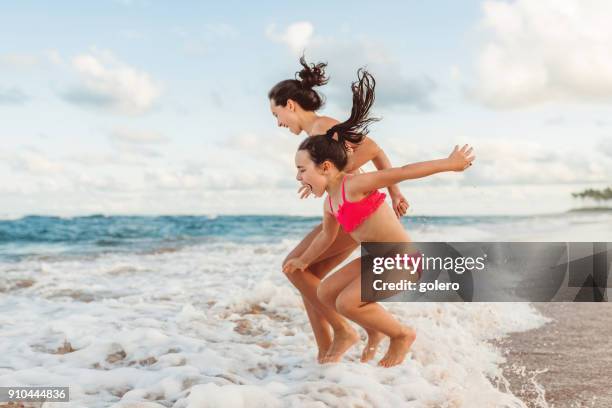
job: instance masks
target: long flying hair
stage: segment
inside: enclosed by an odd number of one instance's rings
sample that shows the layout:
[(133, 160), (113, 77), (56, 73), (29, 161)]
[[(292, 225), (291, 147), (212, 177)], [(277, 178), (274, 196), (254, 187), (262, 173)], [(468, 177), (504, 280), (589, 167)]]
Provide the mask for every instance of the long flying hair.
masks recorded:
[(298, 150), (306, 150), (315, 164), (321, 164), (327, 160), (331, 161), (339, 170), (343, 170), (349, 160), (346, 149), (346, 142), (357, 144), (361, 143), (369, 131), (368, 127), (380, 118), (369, 117), (375, 98), (375, 86), (376, 82), (373, 76), (362, 67), (357, 74), (358, 80), (351, 84), (353, 102), (350, 117), (345, 121), (331, 127), (325, 134), (308, 137), (300, 144)]

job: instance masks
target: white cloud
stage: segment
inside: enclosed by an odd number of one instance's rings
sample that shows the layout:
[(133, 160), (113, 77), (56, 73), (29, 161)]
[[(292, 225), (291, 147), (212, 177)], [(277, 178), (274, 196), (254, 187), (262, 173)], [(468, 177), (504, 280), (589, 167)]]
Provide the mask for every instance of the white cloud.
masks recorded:
[(0, 66), (19, 69), (28, 69), (40, 67), (46, 68), (45, 63), (50, 63), (55, 65), (59, 65), (63, 64), (63, 60), (59, 52), (54, 49), (49, 49), (41, 52), (29, 53), (11, 53), (0, 55)]
[[(612, 158), (612, 137), (611, 137), (600, 140), (597, 147), (600, 151), (605, 154), (611, 158)], [(611, 177), (612, 179), (612, 174)]]
[(241, 191), (262, 189), (267, 190), (279, 187), (283, 177), (287, 177), (287, 173), (270, 172), (254, 166), (239, 166), (229, 169), (225, 167), (211, 167), (204, 163), (191, 163), (181, 168), (150, 168), (145, 173), (145, 180), (149, 189), (156, 190), (205, 191), (210, 190), (224, 192), (230, 190), (241, 190)]
[(126, 166), (141, 167), (147, 162), (142, 158), (144, 157), (126, 153), (117, 148), (117, 151), (111, 152), (79, 152), (75, 154), (68, 155), (64, 157), (64, 161), (69, 162), (77, 166), (85, 166), (90, 169), (94, 167), (104, 167), (119, 168), (119, 166)]
[(56, 65), (63, 65), (64, 61), (61, 55), (58, 50), (53, 49), (49, 49), (44, 52), (44, 54), (47, 59), (51, 64)]
[(58, 161), (49, 158), (40, 152), (28, 150), (20, 152), (9, 159), (9, 163), (14, 170), (24, 172), (33, 175), (56, 175), (63, 172), (65, 169), (62, 163)]
[(299, 55), (304, 51), (304, 49), (309, 43), (314, 32), (314, 27), (310, 22), (305, 21), (301, 22), (297, 22), (289, 25), (283, 33), (276, 33), (276, 24), (270, 24), (266, 29), (266, 36), (273, 41), (286, 44), (294, 54)]
[(140, 114), (150, 110), (161, 93), (160, 87), (150, 77), (148, 73), (136, 69), (117, 59), (111, 52), (94, 50), (92, 53), (79, 55), (72, 59), (72, 67), (79, 74), (81, 81), (80, 86), (64, 94), (64, 98), (72, 103), (103, 108), (109, 108), (118, 112), (131, 115)]
[(283, 132), (272, 132), (272, 134), (265, 135), (252, 133), (247, 133), (239, 135), (228, 140), (223, 146), (234, 151), (246, 155), (250, 158), (258, 160), (262, 163), (273, 163), (287, 170), (293, 171), (295, 153), (299, 144), (305, 136), (296, 136), (285, 131)]
[[(117, 151), (104, 157), (81, 155), (60, 160), (52, 157), (45, 151), (31, 149), (13, 152), (0, 152), (0, 190), (8, 195), (0, 206), (0, 212), (13, 213), (17, 207), (22, 211), (44, 213), (263, 213), (320, 215), (322, 200), (299, 200), (296, 194), (298, 186), (290, 159), (298, 142), (293, 136), (281, 137), (246, 134), (234, 138), (232, 142), (214, 146), (201, 153), (168, 162), (141, 157), (139, 163), (133, 162), (124, 151)], [(612, 160), (597, 151), (541, 144), (523, 141), (507, 142), (477, 139), (470, 141), (476, 148), (477, 160), (475, 165), (464, 173), (448, 173), (402, 183), (400, 187), (417, 213), (451, 214), (456, 213), (518, 213), (563, 211), (573, 204), (569, 193), (610, 181), (612, 173)], [(384, 146), (394, 165), (445, 157), (451, 150), (452, 144), (408, 144), (405, 138), (385, 139)], [(143, 147), (138, 144), (124, 143), (134, 148)], [(2, 163), (9, 165), (3, 169)]]
[(21, 69), (26, 68), (31, 68), (37, 66), (39, 63), (39, 58), (37, 55), (26, 53), (10, 53), (8, 54), (0, 55), (0, 66), (5, 66), (13, 68), (17, 68)]
[(478, 74), (477, 83), (471, 90), (471, 94), (485, 104), (499, 108), (514, 108), (552, 101), (567, 101), (612, 102), (612, 53), (609, 48), (612, 41), (612, 27), (609, 23), (609, 18), (612, 14), (612, 3), (606, 0), (575, 1), (571, 0), (518, 0), (514, 2), (488, 0), (483, 4), (484, 16), (482, 25), (490, 35), (481, 51), (477, 65)]
[[(383, 44), (359, 38), (339, 39), (340, 38), (314, 35), (314, 27), (309, 23), (296, 23), (289, 26), (283, 34), (275, 34), (274, 26), (269, 26), (267, 30), (268, 37), (272, 40), (286, 44), (294, 56), (300, 55), (304, 52), (308, 62), (327, 61), (328, 65), (327, 71), (332, 79), (327, 86), (331, 96), (338, 97), (334, 99), (338, 104), (344, 108), (350, 109), (350, 83), (356, 80), (357, 68), (365, 66), (374, 75), (377, 82), (376, 89), (376, 107), (412, 106), (423, 112), (435, 108), (431, 98), (436, 88), (436, 82), (425, 74), (419, 74), (405, 75), (402, 63)], [(295, 69), (300, 68), (295, 57)]]
[(247, 133), (238, 135), (220, 143), (208, 145), (205, 153), (182, 160), (174, 165), (158, 166), (148, 166), (145, 172), (145, 180), (150, 188), (158, 190), (203, 191), (210, 190), (219, 191), (242, 190), (289, 188), (296, 189), (298, 184), (295, 178), (294, 153), (302, 137), (291, 136), (284, 132), (274, 132), (270, 135)]
[[(512, 141), (498, 140), (471, 140), (470, 145), (474, 147), (476, 158), (474, 165), (462, 173), (446, 173), (423, 179), (419, 184), (441, 185), (446, 184), (456, 184), (476, 186), (503, 185), (538, 185), (603, 183), (612, 179), (612, 160), (590, 147), (578, 148), (564, 145), (554, 146), (517, 139)], [(392, 161), (395, 165), (447, 157), (454, 145), (432, 144), (426, 147), (411, 145), (400, 139), (392, 139), (385, 142), (385, 147), (390, 156), (400, 159)]]

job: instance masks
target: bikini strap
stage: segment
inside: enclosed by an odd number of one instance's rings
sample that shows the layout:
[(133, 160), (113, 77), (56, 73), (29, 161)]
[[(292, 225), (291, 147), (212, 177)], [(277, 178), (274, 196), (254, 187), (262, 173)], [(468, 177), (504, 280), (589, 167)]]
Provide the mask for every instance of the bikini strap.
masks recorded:
[(345, 183), (347, 176), (348, 175), (345, 175), (342, 181), (341, 188), (343, 202), (347, 202), (346, 196), (345, 193)]
[(328, 193), (329, 204), (330, 206), (330, 210), (333, 216), (334, 214), (335, 216), (334, 212), (331, 199), (331, 197)]

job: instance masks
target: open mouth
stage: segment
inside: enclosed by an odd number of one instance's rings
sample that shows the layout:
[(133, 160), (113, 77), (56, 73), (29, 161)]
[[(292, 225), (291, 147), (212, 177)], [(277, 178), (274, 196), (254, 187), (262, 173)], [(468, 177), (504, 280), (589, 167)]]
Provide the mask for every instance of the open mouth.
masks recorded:
[(309, 188), (310, 192), (313, 192), (313, 188), (311, 184), (303, 182), (300, 183), (304, 186), (307, 186)]

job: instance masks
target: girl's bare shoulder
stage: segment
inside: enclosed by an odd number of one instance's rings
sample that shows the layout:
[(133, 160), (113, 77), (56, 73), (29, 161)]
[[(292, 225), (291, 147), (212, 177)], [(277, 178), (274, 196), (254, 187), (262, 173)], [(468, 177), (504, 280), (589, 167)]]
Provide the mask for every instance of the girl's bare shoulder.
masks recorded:
[(364, 136), (362, 143), (363, 145), (367, 146), (368, 150), (377, 151), (380, 149), (380, 148), (376, 142), (371, 138), (368, 136)]
[(355, 149), (361, 149), (362, 152), (366, 153), (366, 152), (370, 153), (373, 152), (375, 153), (380, 149), (374, 140), (367, 136), (364, 136), (363, 139), (360, 144), (354, 146)]
[(319, 116), (316, 120), (312, 129), (312, 135), (324, 134), (333, 126), (341, 122), (333, 118), (326, 116)]

